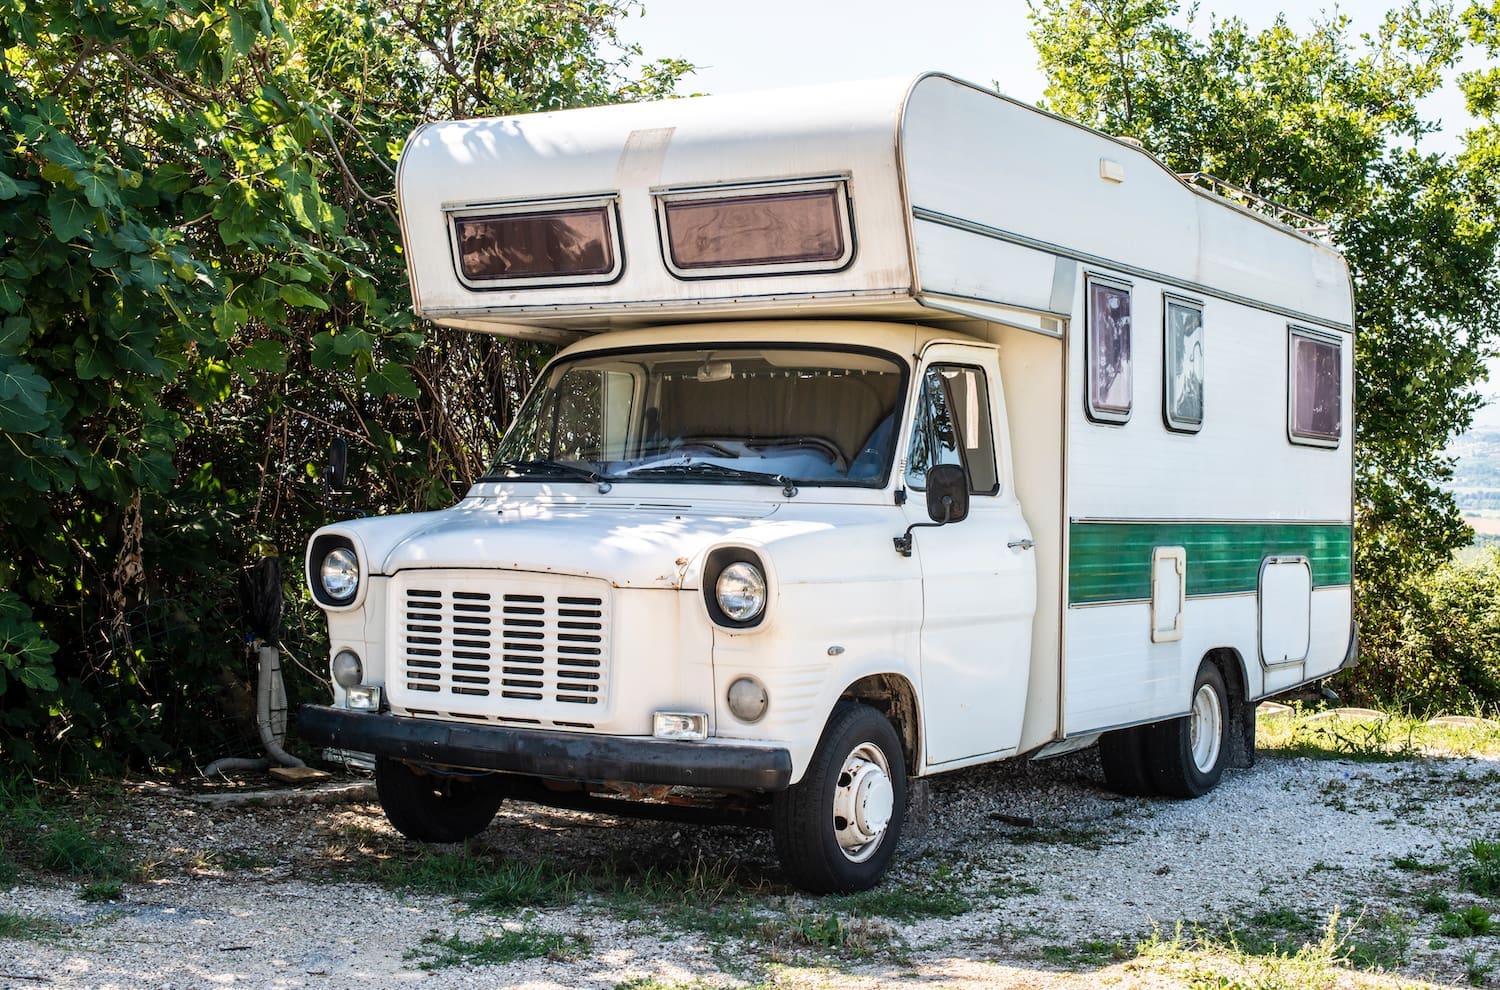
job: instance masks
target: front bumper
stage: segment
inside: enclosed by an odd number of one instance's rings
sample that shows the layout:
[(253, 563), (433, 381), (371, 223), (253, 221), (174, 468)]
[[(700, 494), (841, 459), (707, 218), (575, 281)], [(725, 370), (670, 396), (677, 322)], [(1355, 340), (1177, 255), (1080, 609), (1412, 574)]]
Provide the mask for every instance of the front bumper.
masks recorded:
[(731, 790), (779, 791), (788, 788), (792, 774), (789, 750), (704, 741), (693, 742), (451, 722), (354, 711), (326, 706), (302, 705), (296, 726), (297, 734), (311, 744), (368, 753), (408, 761), (580, 781), (613, 781), (653, 785), (678, 785)]

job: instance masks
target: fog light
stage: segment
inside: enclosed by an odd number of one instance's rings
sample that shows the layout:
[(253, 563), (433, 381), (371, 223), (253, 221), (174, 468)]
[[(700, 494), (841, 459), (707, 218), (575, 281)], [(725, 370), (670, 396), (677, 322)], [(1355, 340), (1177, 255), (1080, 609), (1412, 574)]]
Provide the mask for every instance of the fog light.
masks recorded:
[(763, 717), (768, 707), (768, 694), (763, 685), (752, 677), (742, 677), (735, 680), (730, 686), (727, 693), (727, 704), (732, 714), (737, 718), (748, 723), (756, 722)]
[(379, 685), (360, 685), (346, 688), (347, 707), (352, 710), (367, 711), (378, 711), (381, 703), (381, 689)]
[(659, 711), (654, 713), (653, 735), (658, 738), (681, 740), (701, 740), (706, 738), (707, 713), (695, 713)]
[(359, 684), (363, 679), (362, 663), (357, 654), (349, 650), (342, 650), (334, 656), (331, 665), (331, 672), (334, 680), (338, 685), (347, 689)]

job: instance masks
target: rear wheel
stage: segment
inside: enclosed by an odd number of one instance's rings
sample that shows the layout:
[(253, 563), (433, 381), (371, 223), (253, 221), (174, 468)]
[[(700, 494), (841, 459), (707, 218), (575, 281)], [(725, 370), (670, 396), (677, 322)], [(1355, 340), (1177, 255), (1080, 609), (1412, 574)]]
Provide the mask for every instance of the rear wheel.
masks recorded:
[(1209, 661), (1203, 661), (1195, 680), (1187, 717), (1164, 721), (1145, 728), (1145, 752), (1150, 782), (1156, 793), (1172, 797), (1189, 798), (1200, 796), (1218, 784), (1227, 761), (1229, 713), (1226, 686), (1218, 668)]
[(463, 841), (483, 831), (493, 819), (505, 796), (504, 779), (496, 775), (476, 776), (418, 772), (407, 764), (382, 757), (377, 759), (375, 776), (379, 801), (390, 823), (406, 837), (419, 841), (447, 843)]
[(772, 807), (773, 837), (782, 867), (793, 884), (812, 893), (846, 893), (874, 887), (887, 868), (901, 835), (906, 798), (906, 774), (900, 740), (886, 716), (867, 706), (846, 701), (835, 708), (802, 781), (775, 796)]

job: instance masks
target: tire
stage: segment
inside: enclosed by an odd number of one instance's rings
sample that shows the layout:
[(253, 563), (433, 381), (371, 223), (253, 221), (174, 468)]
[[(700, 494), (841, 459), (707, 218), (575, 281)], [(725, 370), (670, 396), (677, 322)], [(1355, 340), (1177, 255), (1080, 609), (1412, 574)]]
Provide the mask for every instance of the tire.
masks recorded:
[(1156, 794), (1180, 798), (1194, 798), (1206, 793), (1218, 784), (1228, 759), (1229, 743), (1229, 699), (1224, 680), (1217, 667), (1207, 660), (1199, 668), (1190, 697), (1190, 714), (1182, 718), (1168, 720), (1145, 727), (1144, 751), (1150, 784)]
[(1146, 726), (1135, 726), (1105, 733), (1099, 740), (1100, 759), (1107, 788), (1118, 794), (1128, 796), (1151, 796), (1154, 792), (1146, 764), (1145, 741)]
[(482, 832), (493, 819), (505, 797), (503, 778), (496, 776), (474, 777), (417, 772), (405, 763), (382, 757), (376, 760), (375, 776), (379, 801), (390, 823), (407, 838), (424, 842), (450, 843), (463, 841)]
[(842, 701), (834, 710), (801, 781), (772, 798), (772, 826), (775, 849), (790, 883), (810, 893), (847, 893), (868, 889), (882, 879), (900, 839), (907, 800), (906, 772), (900, 740), (890, 721), (882, 713), (865, 705)]

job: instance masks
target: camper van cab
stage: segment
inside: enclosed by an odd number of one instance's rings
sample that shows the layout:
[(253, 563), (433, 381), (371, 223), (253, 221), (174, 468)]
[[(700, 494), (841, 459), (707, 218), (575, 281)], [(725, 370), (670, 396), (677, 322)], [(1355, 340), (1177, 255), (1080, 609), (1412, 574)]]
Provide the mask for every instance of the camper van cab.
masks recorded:
[(921, 778), (991, 760), (1061, 753), (1099, 742), (1108, 786), (1129, 794), (1193, 797), (1214, 787), (1226, 766), (1250, 763), (1257, 701), (1335, 672), (1355, 659), (1351, 606), (1352, 295), (1342, 257), (1319, 240), (1177, 177), (1144, 150), (940, 74), (896, 81), (430, 124), (412, 135), (400, 164), (399, 191), (416, 311), (442, 325), (562, 344), (508, 429), (490, 471), (448, 510), (336, 522), (313, 535), (306, 559), (311, 591), (329, 619), (333, 703), (301, 710), (300, 733), (311, 742), (375, 754), (379, 798), (394, 827), (420, 841), (456, 842), (484, 830), (506, 796), (578, 807), (680, 813), (685, 804), (768, 823), (787, 878), (811, 892), (867, 889), (887, 869)]

